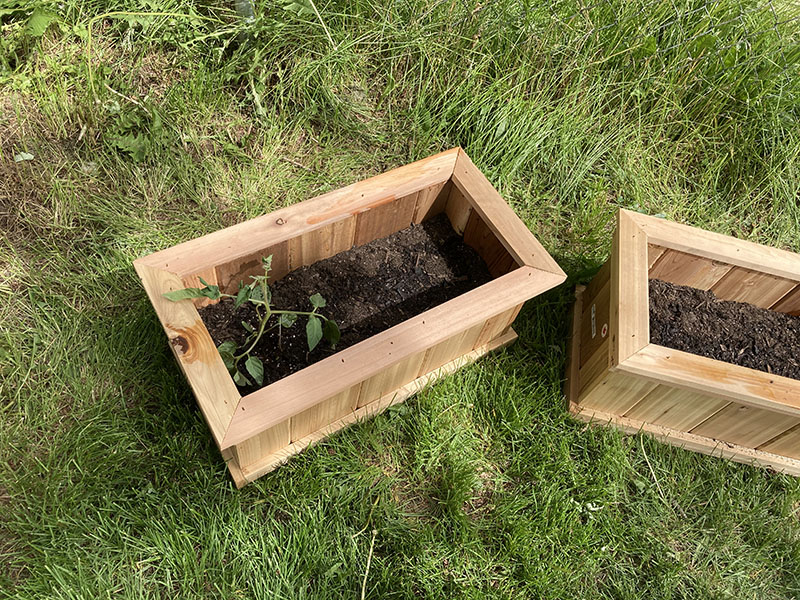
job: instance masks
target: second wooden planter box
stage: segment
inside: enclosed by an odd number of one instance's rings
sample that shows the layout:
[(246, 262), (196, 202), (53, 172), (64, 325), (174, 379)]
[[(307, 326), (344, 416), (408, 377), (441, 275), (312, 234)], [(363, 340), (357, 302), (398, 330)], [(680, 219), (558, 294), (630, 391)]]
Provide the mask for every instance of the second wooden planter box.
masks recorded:
[(800, 316), (800, 255), (622, 210), (619, 214), (611, 257), (585, 289), (579, 289), (575, 306), (567, 390), (571, 412), (583, 420), (611, 424), (629, 432), (645, 431), (666, 442), (699, 452), (724, 456), (740, 462), (760, 464), (788, 474), (800, 475), (800, 381), (795, 380), (650, 343), (648, 278), (655, 278), (681, 285), (712, 291), (718, 297)]
[[(566, 276), (463, 151), (457, 148), (324, 195), (136, 260), (134, 264), (214, 437), (238, 487), (261, 476), (297, 452), (345, 426), (407, 398), (427, 382), (517, 338), (510, 326), (525, 301), (561, 283)], [(261, 257), (273, 255), (271, 280), (279, 279), (293, 270), (387, 235), (445, 212), (454, 229), (483, 257), (494, 280), (245, 396), (241, 397), (192, 301), (169, 302), (161, 294), (200, 283), (200, 278), (230, 294), (240, 282), (262, 272)]]

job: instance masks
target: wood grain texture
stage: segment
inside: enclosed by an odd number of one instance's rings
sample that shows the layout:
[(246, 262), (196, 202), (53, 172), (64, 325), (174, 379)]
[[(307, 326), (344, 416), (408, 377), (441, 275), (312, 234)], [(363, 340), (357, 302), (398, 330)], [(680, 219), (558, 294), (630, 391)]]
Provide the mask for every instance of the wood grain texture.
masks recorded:
[(800, 255), (790, 252), (719, 234), (630, 211), (623, 211), (643, 229), (648, 238), (649, 243), (746, 268), (794, 280), (800, 282)]
[(291, 239), (287, 242), (289, 254), (289, 272), (301, 267), (311, 265), (319, 261), (351, 249), (355, 243), (357, 217), (351, 216), (310, 231)]
[(563, 275), (563, 271), (504, 200), (484, 175), (463, 151), (459, 149), (457, 161), (453, 173), (453, 183), (469, 201), (484, 221), (492, 230), (518, 264), (531, 266), (546, 271)]
[(473, 342), (477, 340), (485, 325), (485, 321), (455, 334), (437, 344), (432, 346), (426, 350), (418, 375), (421, 376), (429, 372), (437, 369), (450, 362), (456, 357), (472, 350), (474, 346)]
[(611, 285), (609, 280), (593, 299), (584, 305), (584, 310), (581, 317), (580, 366), (583, 367), (600, 346), (609, 340), (610, 322), (610, 299)]
[(611, 280), (609, 325), (611, 344), (611, 361), (612, 367), (623, 362), (649, 343), (648, 239), (627, 211), (619, 210), (617, 216), (617, 224), (612, 249), (610, 280)]
[(782, 298), (798, 284), (794, 281), (757, 271), (737, 267), (732, 269), (714, 285), (710, 288), (720, 300), (726, 300), (749, 303), (762, 308), (769, 308)]
[(303, 202), (175, 246), (139, 259), (140, 264), (168, 270), (181, 276), (202, 271), (218, 264), (234, 261), (253, 255), (257, 249), (253, 245), (263, 248), (274, 246), (319, 227), (383, 204), (393, 198), (400, 198), (449, 180), (452, 175), (459, 149), (450, 150), (398, 168)]
[(649, 268), (652, 268), (653, 266), (667, 249), (662, 246), (660, 246), (653, 244), (648, 244), (648, 262)]
[(611, 370), (602, 381), (589, 392), (580, 395), (580, 404), (582, 408), (597, 410), (614, 414), (624, 414), (656, 387), (654, 383)]
[(696, 427), (692, 429), (691, 433), (748, 447), (756, 448), (792, 428), (800, 423), (800, 417), (791, 417), (786, 415), (735, 403), (731, 403)]
[(800, 417), (800, 381), (767, 373), (653, 344), (652, 343), (617, 367), (620, 371), (661, 384), (665, 384), (731, 401), (788, 415)]
[(590, 357), (585, 364), (579, 367), (579, 398), (583, 397), (587, 394), (603, 380), (611, 365), (610, 358), (610, 341), (606, 340)]
[(275, 452), (289, 445), (291, 441), (290, 432), (290, 424), (288, 420), (268, 429), (238, 444), (233, 447), (234, 455), (238, 465), (242, 470), (257, 462), (264, 456)]
[(790, 314), (796, 316), (800, 316), (800, 284), (799, 284), (774, 304), (771, 309), (776, 311)]
[(282, 243), (257, 250), (245, 256), (217, 265), (215, 269), (221, 290), (226, 293), (233, 294), (239, 289), (240, 283), (247, 285), (251, 283), (251, 276), (264, 274), (262, 259), (272, 255), (271, 271), (269, 275), (271, 283), (284, 277), (290, 271), (289, 264), (289, 242)]
[[(183, 287), (192, 287), (203, 288), (204, 286), (203, 280), (212, 285), (219, 285), (216, 271), (212, 268), (207, 270), (182, 277)], [(198, 309), (218, 302), (220, 300), (212, 300), (208, 298), (196, 298), (191, 300)]]
[(240, 399), (240, 395), (215, 347), (212, 339), (191, 300), (172, 302), (163, 297), (163, 293), (184, 288), (184, 283), (177, 275), (136, 262), (134, 266), (169, 340), (169, 344), (191, 387), (200, 408), (217, 443), (221, 444)]
[(672, 428), (683, 431), (689, 431), (728, 405), (730, 401), (664, 385), (657, 385), (655, 389), (648, 394), (638, 403), (623, 415), (627, 418)]
[(471, 211), (463, 233), (463, 239), (465, 243), (477, 251), (486, 264), (492, 277), (497, 277), (505, 274), (514, 268), (520, 266), (502, 244), (476, 211)]
[(800, 459), (800, 426), (796, 426), (758, 447), (759, 450), (793, 458)]
[(724, 443), (698, 435), (623, 417), (618, 415), (585, 409), (572, 403), (569, 411), (578, 419), (599, 426), (611, 425), (629, 434), (645, 433), (660, 441), (683, 449), (716, 457), (729, 459), (741, 463), (766, 467), (791, 475), (800, 476), (800, 461), (790, 458), (730, 443)]
[(263, 456), (259, 460), (242, 469), (235, 461), (228, 462), (228, 467), (238, 488), (248, 483), (255, 480), (273, 470), (310, 446), (361, 420), (378, 414), (393, 405), (403, 402), (427, 386), (452, 373), (492, 351), (510, 345), (517, 337), (515, 331), (511, 330), (501, 337), (432, 371), (397, 389), (391, 391), (375, 401), (304, 437), (295, 441), (281, 449)]
[(449, 180), (420, 190), (418, 195), (413, 218), (413, 222), (418, 224), (435, 216), (444, 212), (445, 207), (450, 191), (452, 184)]
[(688, 286), (703, 290), (709, 290), (716, 284), (734, 267), (729, 264), (674, 250), (666, 250), (650, 269), (649, 277), (658, 279), (678, 285)]
[(362, 382), (357, 400), (357, 408), (361, 408), (377, 400), (386, 394), (416, 379), (422, 367), (426, 352), (422, 350), (405, 358), (392, 366), (383, 370)]
[(462, 191), (454, 185), (451, 185), (447, 201), (445, 207), (445, 211), (454, 230), (459, 234), (463, 234), (472, 212), (473, 208), (468, 199)]
[(341, 418), (355, 411), (358, 407), (358, 400), (362, 384), (360, 383), (344, 391), (329, 398), (290, 418), (291, 441), (295, 442)]
[(580, 386), (580, 349), (581, 327), (581, 318), (583, 311), (583, 295), (585, 291), (585, 286), (577, 285), (575, 291), (575, 300), (573, 304), (572, 311), (571, 333), (568, 339), (567, 346), (567, 360), (564, 393), (567, 403), (567, 407), (571, 403), (577, 403)]
[(390, 235), (408, 227), (412, 222), (417, 201), (418, 191), (395, 199), (378, 206), (374, 206), (356, 215), (355, 245), (359, 246)]
[(459, 331), (482, 324), (489, 318), (512, 307), (562, 282), (561, 276), (524, 266), (402, 323), (244, 397), (240, 402), (227, 433), (223, 447), (236, 444), (311, 407), (324, 399), (340, 392), (417, 353), (443, 341)]

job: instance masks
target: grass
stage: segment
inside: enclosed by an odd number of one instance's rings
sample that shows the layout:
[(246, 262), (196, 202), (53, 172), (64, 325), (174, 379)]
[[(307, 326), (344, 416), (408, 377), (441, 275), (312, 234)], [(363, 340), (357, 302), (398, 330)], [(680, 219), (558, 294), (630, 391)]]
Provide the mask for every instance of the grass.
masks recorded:
[[(462, 145), (576, 282), (589, 276), (608, 255), (612, 214), (623, 206), (798, 251), (800, 247), (799, 31), (791, 3), (611, 0), (581, 9), (577, 3), (315, 1), (291, 6), (259, 1), (250, 41), (242, 46), (227, 2), (25, 2), (10, 0), (0, 14), (0, 598), (176, 597), (277, 598), (361, 597), (378, 597), (619, 598), (792, 598), (800, 594), (800, 485), (795, 479), (662, 446), (646, 438), (587, 428), (565, 415), (560, 398), (570, 299), (569, 284), (526, 306), (518, 321), (519, 343), (446, 379), (405, 404), (334, 437), (242, 491), (235, 491), (131, 267), (134, 258), (455, 145)], [(101, 15), (142, 10), (182, 16)], [(23, 150), (35, 158), (14, 162)]]

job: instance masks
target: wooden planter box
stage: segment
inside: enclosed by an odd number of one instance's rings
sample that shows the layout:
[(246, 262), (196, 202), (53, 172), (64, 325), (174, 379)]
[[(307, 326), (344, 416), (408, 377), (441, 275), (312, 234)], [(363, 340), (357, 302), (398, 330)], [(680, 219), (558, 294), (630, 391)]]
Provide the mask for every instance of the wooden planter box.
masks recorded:
[[(564, 281), (564, 273), (461, 149), (456, 148), (306, 201), (138, 259), (134, 264), (180, 364), (237, 486), (253, 481), (309, 445), (354, 422), (407, 398), (427, 383), (492, 350), (510, 343), (517, 337), (510, 327), (524, 302)], [(485, 259), (494, 280), (243, 397), (230, 377), (192, 300), (173, 303), (161, 297), (165, 292), (199, 284), (199, 277), (231, 294), (241, 281), (262, 272), (261, 257), (273, 255), (271, 278), (273, 282), (293, 270), (398, 231), (444, 212), (457, 232)]]
[(585, 289), (577, 289), (566, 393), (572, 413), (583, 420), (610, 424), (631, 433), (643, 431), (676, 446), (745, 463), (756, 463), (787, 473), (800, 476), (800, 381), (794, 380), (649, 343), (648, 278), (656, 278), (676, 284), (711, 290), (721, 299), (737, 301), (796, 315), (800, 314), (800, 255), (775, 249), (632, 212), (620, 210), (611, 257)]

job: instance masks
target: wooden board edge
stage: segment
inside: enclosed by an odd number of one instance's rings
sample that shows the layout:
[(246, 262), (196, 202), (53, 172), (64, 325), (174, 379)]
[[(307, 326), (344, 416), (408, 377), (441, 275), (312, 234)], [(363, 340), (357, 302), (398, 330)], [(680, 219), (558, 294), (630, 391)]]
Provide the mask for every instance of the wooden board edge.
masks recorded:
[(238, 488), (267, 474), (307, 448), (323, 440), (333, 434), (362, 420), (377, 415), (391, 406), (405, 401), (426, 387), (491, 352), (510, 345), (517, 339), (517, 334), (510, 328), (507, 332), (484, 345), (393, 391), (321, 429), (298, 440), (281, 450), (265, 457), (260, 461), (244, 469), (229, 461), (228, 467)]
[(772, 247), (687, 225), (623, 209), (624, 213), (644, 230), (652, 244), (745, 268), (762, 272), (800, 282), (800, 254)]
[(566, 275), (557, 263), (513, 210), (497, 191), (488, 179), (463, 150), (459, 150), (452, 178), (453, 183), (466, 198), (518, 264), (530, 266), (548, 272), (561, 275), (566, 279)]
[[(227, 431), (222, 448), (237, 444), (309, 408), (414, 354), (545, 292), (562, 282), (560, 276), (528, 267), (522, 267), (394, 326), (242, 398)], [(357, 366), (341, 369), (341, 363)]]
[(177, 275), (168, 271), (151, 267), (140, 262), (134, 266), (161, 326), (168, 339), (170, 347), (190, 387), (217, 444), (221, 445), (241, 399), (239, 392), (216, 349), (212, 339), (192, 301), (186, 300), (172, 303), (161, 296), (164, 292), (183, 288), (183, 283)]
[(276, 245), (325, 225), (335, 222), (367, 209), (372, 205), (384, 203), (394, 197), (399, 198), (436, 184), (451, 180), (460, 148), (456, 147), (315, 197), (176, 245), (137, 259), (140, 264), (163, 269), (167, 268), (181, 276), (187, 275), (212, 266), (244, 257), (253, 252), (251, 240), (264, 247)]
[(648, 245), (648, 238), (646, 234), (630, 216), (630, 212), (620, 209), (617, 214), (617, 226), (615, 230), (612, 246), (610, 277), (611, 287), (609, 317), (610, 350), (612, 367), (622, 363), (649, 343), (649, 336)]
[(564, 386), (565, 406), (569, 407), (570, 404), (578, 402), (578, 396), (580, 389), (579, 372), (580, 374), (580, 351), (581, 327), (583, 304), (583, 296), (586, 286), (578, 285), (575, 289), (575, 299), (573, 303), (571, 331), (571, 335), (568, 340), (567, 351), (567, 359), (565, 373), (566, 378)]
[(767, 467), (779, 472), (796, 477), (800, 476), (800, 461), (786, 457), (709, 438), (669, 428), (596, 411), (571, 404), (570, 412), (574, 417), (591, 425), (616, 427), (627, 434), (645, 433), (664, 443), (684, 449), (753, 466)]
[(767, 373), (654, 344), (650, 344), (619, 365), (618, 369), (624, 373), (674, 387), (733, 401), (749, 406), (800, 418), (800, 381)]

